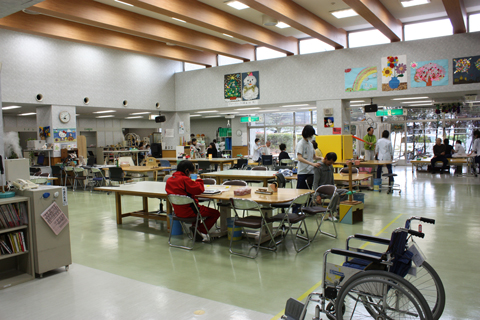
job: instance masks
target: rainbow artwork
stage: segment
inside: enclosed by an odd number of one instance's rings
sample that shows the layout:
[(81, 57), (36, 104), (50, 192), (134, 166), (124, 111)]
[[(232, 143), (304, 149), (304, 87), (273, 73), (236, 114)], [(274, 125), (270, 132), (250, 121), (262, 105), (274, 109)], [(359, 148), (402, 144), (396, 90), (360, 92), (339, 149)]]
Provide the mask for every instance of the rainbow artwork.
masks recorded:
[(345, 91), (347, 92), (368, 91), (377, 90), (377, 67), (368, 67), (364, 68), (353, 68), (345, 70)]

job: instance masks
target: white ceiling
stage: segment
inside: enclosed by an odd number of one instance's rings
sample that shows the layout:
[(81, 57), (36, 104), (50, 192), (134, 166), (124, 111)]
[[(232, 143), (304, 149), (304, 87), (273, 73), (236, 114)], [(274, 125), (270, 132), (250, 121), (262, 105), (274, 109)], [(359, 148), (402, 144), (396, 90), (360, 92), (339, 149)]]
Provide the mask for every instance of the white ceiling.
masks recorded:
[(0, 18), (2, 18), (17, 12), (34, 5), (43, 1), (44, 0), (0, 0)]

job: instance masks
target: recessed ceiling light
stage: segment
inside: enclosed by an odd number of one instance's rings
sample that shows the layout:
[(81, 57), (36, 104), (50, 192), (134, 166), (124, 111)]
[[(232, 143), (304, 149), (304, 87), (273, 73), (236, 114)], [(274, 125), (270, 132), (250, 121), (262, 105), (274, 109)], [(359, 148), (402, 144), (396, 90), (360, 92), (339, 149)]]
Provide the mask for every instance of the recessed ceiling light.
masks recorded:
[(80, 114), (76, 114), (76, 116), (80, 116)]
[(420, 104), (410, 105), (409, 107), (424, 106), (432, 106), (432, 103), (423, 103), (425, 104)]
[(31, 113), (26, 113), (18, 114), (18, 116), (23, 116), (36, 115), (36, 113), (34, 112), (29, 112)]
[(202, 115), (190, 115), (190, 117), (200, 117)]
[(276, 25), (276, 27), (283, 29), (284, 28), (288, 28), (291, 26), (283, 22), (278, 22)]
[(364, 106), (364, 104), (350, 104), (350, 107), (360, 107)]
[(246, 5), (245, 4), (235, 0), (231, 1), (225, 1), (224, 3), (238, 10), (243, 10), (251, 7), (248, 6)]
[(299, 108), (299, 110), (309, 110), (313, 108), (309, 107), (307, 108)]
[(218, 118), (222, 116), (220, 116), (206, 116), (203, 118)]
[(430, 0), (400, 0), (400, 4), (401, 3), (403, 7), (409, 7), (421, 5), (430, 3)]
[(200, 111), (195, 113), (210, 113), (219, 112), (216, 110), (210, 110), (208, 111)]
[(359, 15), (352, 9), (343, 9), (345, 10), (340, 10), (329, 12), (338, 19), (339, 19), (350, 17)]
[(430, 101), (426, 101), (426, 100), (424, 101), (414, 101), (400, 102), (403, 104), (418, 104), (429, 103), (431, 104), (432, 103), (431, 99)]
[(238, 111), (251, 110), (259, 110), (262, 108), (256, 107), (254, 108), (246, 108), (234, 109)]
[(3, 109), (1, 110), (8, 110), (21, 108), (21, 106), (6, 106), (1, 108)]
[(106, 115), (102, 116), (98, 116), (95, 118), (107, 118), (114, 117), (114, 115)]
[(228, 34), (223, 33), (223, 35), (228, 37), (232, 38), (234, 37)]
[(114, 0), (115, 2), (129, 6), (133, 6), (131, 7), (135, 6), (133, 5), (132, 4), (117, 0)]
[(364, 100), (356, 100), (354, 101), (350, 101), (350, 104), (354, 103), (358, 103), (365, 102)]
[(412, 97), (408, 98), (400, 98), (390, 99), (393, 100), (414, 100), (423, 99), (427, 99), (430, 97)]
[(144, 118), (141, 116), (133, 116), (129, 117), (124, 118), (126, 119), (131, 119)]
[(297, 107), (305, 106), (309, 106), (309, 104), (300, 104), (296, 105), (287, 105), (281, 106), (282, 108)]
[(186, 21), (173, 17), (172, 18), (172, 19), (183, 23), (186, 23)]
[(135, 113), (131, 113), (128, 115), (138, 115), (149, 114), (152, 112), (139, 112)]
[(100, 111), (92, 112), (95, 114), (109, 113), (116, 112), (115, 110), (106, 110), (104, 111)]
[(224, 113), (219, 113), (222, 115), (237, 114), (240, 112), (226, 112)]

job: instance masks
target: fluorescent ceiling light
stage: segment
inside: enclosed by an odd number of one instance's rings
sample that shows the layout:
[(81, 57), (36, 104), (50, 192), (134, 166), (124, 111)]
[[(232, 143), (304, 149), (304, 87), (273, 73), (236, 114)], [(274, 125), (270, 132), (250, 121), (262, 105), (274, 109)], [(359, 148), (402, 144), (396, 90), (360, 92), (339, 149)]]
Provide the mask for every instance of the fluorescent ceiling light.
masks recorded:
[(135, 113), (131, 113), (128, 115), (138, 115), (149, 114), (152, 112), (139, 112)]
[(240, 112), (227, 112), (225, 113), (219, 113), (222, 115), (237, 114)]
[(313, 108), (309, 107), (307, 108), (299, 108), (299, 110), (309, 110)]
[(329, 12), (338, 19), (339, 19), (350, 17), (359, 15), (352, 9), (343, 9), (345, 10), (340, 10)]
[(114, 115), (107, 115), (103, 116), (98, 116), (95, 118), (107, 118), (114, 117)]
[(234, 1), (236, 0), (232, 1), (225, 1), (225, 5), (226, 4), (229, 6), (238, 10), (242, 10), (245, 9), (250, 8), (250, 7), (238, 1)]
[(287, 105), (281, 106), (282, 108), (293, 107), (309, 106), (309, 104), (299, 104), (297, 105)]
[(417, 104), (430, 103), (431, 105), (432, 101), (409, 101), (405, 102), (400, 102), (403, 104)]
[(5, 106), (7, 107), (2, 107), (2, 110), (8, 110), (21, 108), (21, 106)]
[(109, 113), (116, 112), (115, 110), (106, 110), (104, 111), (100, 111), (92, 112), (95, 114)]
[(200, 111), (195, 113), (210, 113), (219, 112), (216, 110), (210, 110), (208, 111)]
[(259, 110), (262, 108), (256, 107), (252, 108), (246, 108), (234, 109), (238, 111), (253, 110)]
[(206, 116), (203, 118), (218, 118), (222, 116), (220, 116)]
[(421, 5), (430, 3), (430, 0), (400, 0), (400, 4), (401, 3), (403, 7), (409, 7)]
[(281, 110), (276, 109), (278, 110), (260, 110), (257, 112), (277, 112)]
[(228, 34), (223, 33), (223, 35), (228, 37), (232, 38), (234, 37)]
[(366, 104), (350, 104), (350, 107), (362, 107)]
[(125, 119), (131, 119), (144, 118), (141, 116), (134, 116), (130, 117), (126, 117)]
[(190, 117), (200, 117), (202, 115), (190, 115)]
[(423, 99), (427, 99), (430, 97), (412, 97), (408, 98), (400, 98), (390, 99), (393, 100), (397, 101), (400, 100), (414, 100)]
[(350, 101), (350, 104), (354, 103), (358, 103), (365, 102), (364, 100), (356, 100), (354, 101)]
[(132, 6), (133, 8), (133, 5), (132, 4), (117, 0), (114, 0), (115, 2), (123, 4), (128, 6)]
[(180, 22), (185, 23), (186, 23), (186, 21), (173, 17), (171, 18), (173, 19)]
[(36, 115), (36, 112), (29, 112), (31, 113), (26, 113), (18, 114), (18, 116), (23, 116)]
[(284, 28), (288, 28), (291, 26), (283, 22), (278, 22), (276, 25), (276, 27), (283, 29)]
[(80, 114), (76, 114), (76, 116), (80, 116)]
[(423, 104), (418, 104), (409, 106), (409, 107), (422, 106), (432, 106), (432, 103), (425, 103)]

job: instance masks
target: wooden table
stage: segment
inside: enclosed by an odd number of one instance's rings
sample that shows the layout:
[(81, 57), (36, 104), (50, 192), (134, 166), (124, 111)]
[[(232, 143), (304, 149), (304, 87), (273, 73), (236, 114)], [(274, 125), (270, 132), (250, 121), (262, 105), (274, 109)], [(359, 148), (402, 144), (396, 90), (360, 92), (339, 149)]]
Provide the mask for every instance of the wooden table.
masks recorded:
[[(352, 166), (359, 167), (371, 167), (372, 169), (372, 176), (376, 178), (375, 172), (376, 174), (377, 167), (380, 165), (394, 164), (396, 162), (394, 161), (385, 161), (373, 160), (370, 160), (366, 161), (361, 161), (359, 165), (356, 165), (352, 163)], [(334, 164), (347, 165), (346, 161), (338, 161)], [(373, 189), (373, 187), (374, 179), (371, 179), (371, 189)]]
[[(166, 169), (170, 169), (170, 167), (158, 167), (140, 166), (126, 166), (122, 167), (122, 170), (126, 172), (141, 173), (153, 172), (155, 182), (156, 180), (157, 182), (158, 172), (158, 171)], [(102, 168), (105, 172), (109, 170), (109, 167), (104, 167)]]
[[(237, 160), (241, 158), (214, 158), (210, 159), (206, 158), (202, 158), (198, 159), (199, 158), (195, 159), (185, 159), (191, 161), (193, 163), (197, 163), (203, 161), (208, 161), (212, 164), (219, 164), (221, 172), (222, 171), (223, 171), (224, 164), (230, 164), (232, 167), (236, 161)], [(157, 158), (157, 162), (161, 162), (158, 160), (165, 160), (169, 161), (171, 165), (176, 165), (178, 160), (179, 161), (185, 160), (184, 159), (172, 158)]]
[(105, 154), (113, 154), (114, 159), (120, 157), (120, 154), (125, 153), (131, 153), (134, 158), (136, 158), (136, 162), (137, 166), (139, 165), (138, 158), (138, 154), (141, 152), (148, 152), (148, 150), (105, 150), (103, 151), (104, 155), (104, 159), (105, 158)]
[[(466, 156), (464, 157), (447, 158), (448, 162), (448, 165), (460, 165), (467, 164), (468, 168), (468, 172), (470, 172), (470, 163), (469, 158), (473, 158), (472, 157)], [(414, 167), (415, 167), (417, 171), (421, 171), (417, 168), (420, 167), (427, 165), (427, 166), (431, 164), (431, 157), (430, 159), (412, 160), (411, 159), (412, 168), (412, 172), (414, 172)]]
[[(352, 181), (361, 181), (373, 177), (373, 174), (363, 173), (358, 173), (356, 174), (352, 174)], [(349, 174), (345, 173), (334, 173), (334, 181), (337, 182), (348, 182), (349, 180)], [(297, 174), (295, 174), (289, 177), (285, 177), (287, 181), (288, 180), (297, 180)]]
[(215, 178), (218, 185), (222, 184), (224, 180), (255, 180), (262, 181), (265, 188), (268, 184), (268, 180), (274, 179), (277, 171), (271, 171), (249, 170), (226, 170), (224, 171), (214, 172), (201, 174), (202, 177)]

